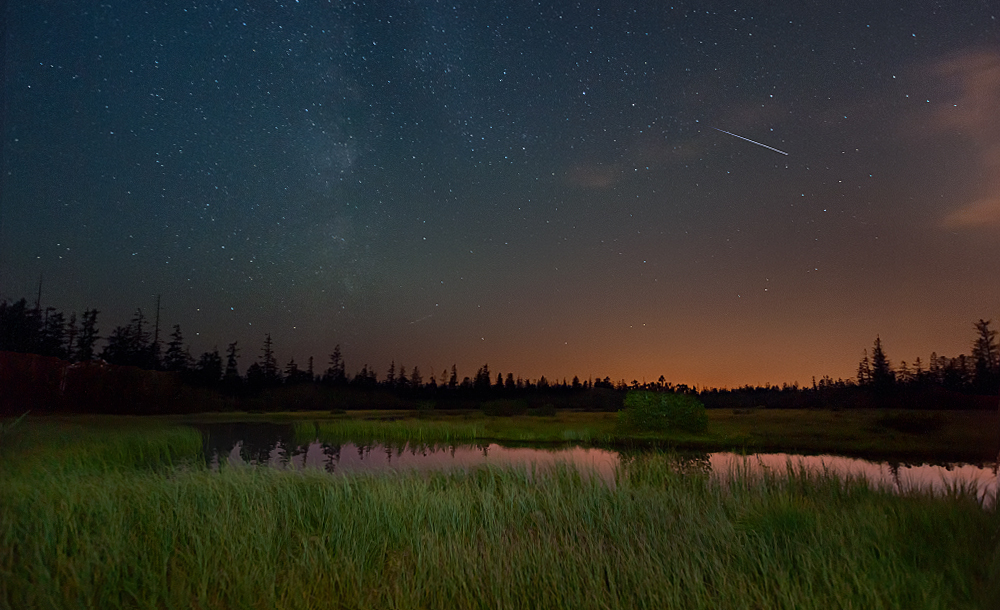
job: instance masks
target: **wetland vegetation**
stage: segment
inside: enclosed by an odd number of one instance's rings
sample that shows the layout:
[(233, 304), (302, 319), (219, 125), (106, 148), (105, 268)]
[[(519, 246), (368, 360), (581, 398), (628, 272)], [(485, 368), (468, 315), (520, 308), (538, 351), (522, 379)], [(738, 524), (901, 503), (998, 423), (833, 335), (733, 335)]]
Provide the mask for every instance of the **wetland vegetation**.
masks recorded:
[[(918, 488), (899, 495), (857, 479), (792, 469), (781, 473), (746, 472), (724, 479), (684, 467), (667, 452), (640, 453), (618, 465), (613, 486), (566, 465), (542, 469), (482, 467), (467, 471), (329, 475), (320, 471), (286, 471), (263, 468), (205, 468), (201, 436), (194, 428), (151, 418), (29, 418), (4, 430), (0, 467), (0, 574), (3, 607), (286, 608), (344, 607), (803, 608), (854, 607), (984, 608), (998, 600), (997, 511), (979, 501), (973, 489), (957, 484), (941, 494)], [(415, 418), (387, 423), (412, 426), (429, 422)]]
[[(435, 375), (391, 364), (383, 381), (367, 365), (349, 377), (338, 345), (324, 374), (290, 364), (281, 372), (268, 335), (261, 358), (240, 375), (237, 344), (191, 359), (177, 325), (165, 352), (142, 313), (107, 336), (102, 360), (96, 359), (96, 310), (85, 312), (81, 326), (23, 301), (0, 303), (0, 414), (13, 416), (0, 424), (0, 607), (19, 608), (499, 608), (1000, 608), (1000, 529), (995, 500), (962, 481), (935, 487), (892, 488), (882, 483), (789, 465), (787, 471), (743, 469), (722, 476), (678, 457), (678, 451), (832, 453), (877, 459), (984, 462), (998, 455), (995, 332), (981, 319), (972, 355), (891, 367), (879, 340), (859, 365), (858, 379), (729, 389), (692, 388), (667, 382), (523, 379), (492, 373), (486, 365), (460, 381), (454, 366)], [(249, 422), (283, 422), (291, 446), (315, 440), (335, 446), (478, 445), (602, 448), (617, 454), (609, 479), (569, 463), (485, 464), (444, 471), (326, 472), (318, 468), (279, 469), (211, 460), (203, 428)]]
[(756, 452), (833, 453), (878, 459), (918, 459), (944, 461), (992, 461), (1000, 450), (1000, 416), (994, 411), (841, 410), (762, 409), (706, 409), (708, 427), (700, 433), (674, 429), (649, 430), (626, 425), (619, 413), (560, 410), (552, 415), (489, 416), (478, 410), (364, 410), (344, 412), (219, 413), (151, 418), (163, 422), (201, 424), (225, 422), (265, 421), (295, 424), (303, 435), (328, 441), (351, 440), (373, 442), (492, 442), (555, 445), (568, 443), (609, 447), (640, 447), (684, 450)]

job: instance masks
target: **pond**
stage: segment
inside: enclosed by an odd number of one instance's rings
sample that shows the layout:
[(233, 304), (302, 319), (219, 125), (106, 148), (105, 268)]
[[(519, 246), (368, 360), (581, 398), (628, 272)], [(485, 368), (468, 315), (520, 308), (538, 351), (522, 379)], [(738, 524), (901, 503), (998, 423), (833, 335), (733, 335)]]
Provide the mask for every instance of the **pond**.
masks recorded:
[[(626, 454), (610, 449), (576, 446), (550, 447), (512, 447), (494, 443), (469, 444), (345, 443), (335, 444), (301, 438), (293, 425), (263, 423), (231, 423), (199, 426), (203, 437), (204, 453), (210, 466), (264, 465), (286, 469), (317, 468), (333, 473), (370, 472), (392, 470), (436, 470), (467, 469), (485, 465), (529, 467), (533, 465), (544, 468), (559, 464), (573, 465), (585, 473), (593, 473), (613, 486), (615, 470)], [(897, 491), (918, 487), (943, 491), (954, 485), (975, 485), (980, 498), (996, 498), (998, 476), (996, 463), (922, 463), (882, 462), (835, 455), (808, 455), (779, 453), (742, 455), (729, 452), (701, 453), (678, 453), (679, 461), (725, 477), (738, 468), (747, 468), (753, 472), (768, 471), (784, 473), (788, 464), (818, 472), (828, 471), (842, 476), (861, 475), (874, 484), (885, 485)]]

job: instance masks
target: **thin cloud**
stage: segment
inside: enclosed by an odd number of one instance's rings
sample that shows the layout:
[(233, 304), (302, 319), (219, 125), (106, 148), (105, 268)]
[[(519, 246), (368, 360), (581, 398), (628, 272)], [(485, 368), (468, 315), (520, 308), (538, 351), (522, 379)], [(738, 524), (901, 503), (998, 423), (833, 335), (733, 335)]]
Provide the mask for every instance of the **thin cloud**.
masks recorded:
[(945, 216), (942, 222), (943, 226), (951, 229), (1000, 225), (1000, 51), (993, 49), (979, 49), (958, 54), (937, 62), (931, 66), (931, 74), (952, 94), (946, 102), (937, 106), (931, 116), (930, 125), (936, 132), (957, 134), (970, 142), (983, 172), (983, 180), (979, 196)]
[(965, 53), (935, 63), (931, 72), (946, 85), (957, 93), (948, 105), (938, 107), (935, 118), (938, 128), (943, 130), (955, 129), (993, 146), (1000, 144), (995, 142), (986, 142), (1000, 127), (1000, 116), (997, 112), (1000, 108), (1000, 52), (994, 51), (979, 50)]
[(1000, 226), (1000, 197), (995, 197), (977, 200), (958, 209), (947, 215), (943, 221), (944, 228), (952, 229), (989, 226), (993, 225)]

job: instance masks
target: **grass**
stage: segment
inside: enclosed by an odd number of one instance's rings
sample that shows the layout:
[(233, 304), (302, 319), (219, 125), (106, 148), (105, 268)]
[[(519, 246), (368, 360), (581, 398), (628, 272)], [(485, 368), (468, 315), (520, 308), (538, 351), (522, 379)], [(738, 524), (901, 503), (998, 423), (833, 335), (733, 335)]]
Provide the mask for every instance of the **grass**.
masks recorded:
[(343, 419), (344, 420), (296, 424), (296, 437), (308, 441), (316, 439), (334, 443), (354, 441), (371, 441), (387, 443), (470, 443), (480, 439), (485, 431), (481, 424), (418, 420), (390, 421)]
[(140, 472), (161, 470), (197, 463), (202, 457), (202, 441), (200, 433), (195, 429), (179, 426), (166, 426), (155, 420), (129, 416), (77, 417), (64, 419), (42, 418), (23, 420), (4, 437), (4, 444), (0, 446), (0, 475), (7, 475), (15, 464), (20, 475), (27, 477), (62, 472), (104, 474), (111, 472)]
[(467, 472), (363, 474), (344, 476), (254, 468), (227, 468), (211, 473), (195, 459), (197, 435), (189, 429), (135, 422), (115, 427), (27, 419), (0, 451), (0, 607), (203, 608), (798, 608), (992, 608), (999, 602), (1000, 562), (997, 511), (980, 505), (971, 491), (957, 486), (944, 496), (917, 489), (901, 496), (852, 480), (802, 471), (717, 478), (695, 468), (682, 469), (670, 454), (653, 454), (625, 459), (611, 487), (566, 466), (540, 471), (512, 468), (482, 468)]
[[(1000, 448), (998, 415), (995, 411), (813, 410), (741, 409), (708, 409), (709, 426), (705, 433), (692, 433), (674, 430), (646, 431), (623, 427), (617, 413), (560, 411), (552, 416), (519, 415), (493, 418), (476, 411), (353, 411), (345, 413), (309, 412), (279, 414), (277, 418), (253, 415), (243, 417), (297, 424), (302, 440), (394, 442), (417, 440), (424, 443), (493, 442), (509, 444), (578, 443), (602, 446), (643, 445), (707, 451), (833, 453), (877, 459), (957, 461), (981, 462), (995, 459)], [(214, 415), (196, 417), (199, 422), (221, 421)], [(226, 418), (239, 418), (242, 414), (225, 414)], [(190, 421), (175, 418), (167, 421)]]
[[(940, 459), (956, 461), (993, 461), (1000, 450), (1000, 420), (996, 411), (940, 411), (872, 410), (779, 410), (763, 409), (735, 410), (709, 410), (709, 431), (715, 442), (732, 443), (745, 438), (745, 447), (758, 451), (829, 452), (867, 457), (913, 459)], [(718, 448), (708, 441), (705, 448)]]
[(501, 417), (486, 416), (478, 412), (466, 412), (433, 414), (401, 412), (369, 412), (346, 414), (337, 418), (297, 423), (297, 430), (305, 440), (317, 439), (330, 442), (344, 441), (442, 443), (495, 441), (521, 443), (610, 442), (614, 440), (615, 418), (603, 413), (586, 413), (560, 412), (554, 416), (543, 417), (524, 415)]

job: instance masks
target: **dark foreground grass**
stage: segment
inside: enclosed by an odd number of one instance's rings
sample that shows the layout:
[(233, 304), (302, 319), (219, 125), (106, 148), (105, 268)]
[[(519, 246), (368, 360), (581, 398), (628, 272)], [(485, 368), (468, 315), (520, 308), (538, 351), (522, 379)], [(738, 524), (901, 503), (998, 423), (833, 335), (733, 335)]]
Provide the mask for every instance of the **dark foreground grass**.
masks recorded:
[(902, 496), (871, 489), (865, 482), (797, 471), (773, 475), (740, 475), (724, 481), (698, 472), (679, 473), (672, 456), (660, 454), (629, 460), (619, 470), (614, 487), (567, 467), (537, 473), (515, 468), (485, 468), (467, 472), (335, 476), (247, 467), (211, 472), (189, 461), (196, 435), (186, 429), (136, 428), (109, 431), (29, 423), (0, 454), (0, 605), (13, 608), (542, 608), (992, 608), (998, 600), (994, 583), (1000, 575), (997, 512), (978, 504), (972, 491), (957, 488), (942, 497), (918, 490)]

